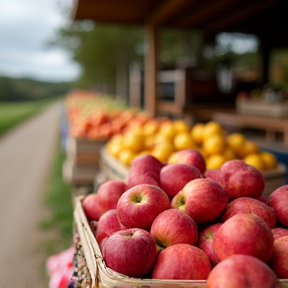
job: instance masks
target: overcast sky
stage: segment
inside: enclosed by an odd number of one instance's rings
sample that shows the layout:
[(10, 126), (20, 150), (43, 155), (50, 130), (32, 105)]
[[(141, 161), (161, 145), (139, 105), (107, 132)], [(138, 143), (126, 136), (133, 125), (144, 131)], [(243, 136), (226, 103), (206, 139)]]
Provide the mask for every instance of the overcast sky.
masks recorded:
[(78, 65), (72, 62), (65, 51), (58, 49), (47, 47), (46, 42), (51, 40), (56, 30), (68, 21), (62, 13), (59, 4), (63, 3), (71, 6), (72, 0), (2, 0), (0, 6), (0, 75), (16, 77), (28, 77), (48, 81), (67, 81), (75, 79), (80, 71)]

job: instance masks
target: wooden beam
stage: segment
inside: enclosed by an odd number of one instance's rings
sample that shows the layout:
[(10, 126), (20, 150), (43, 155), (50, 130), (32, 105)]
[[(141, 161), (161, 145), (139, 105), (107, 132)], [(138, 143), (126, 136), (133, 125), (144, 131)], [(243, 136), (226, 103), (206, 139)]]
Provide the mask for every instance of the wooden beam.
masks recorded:
[(185, 11), (179, 15), (173, 23), (180, 27), (189, 27), (196, 28), (201, 24), (206, 21), (212, 21), (210, 20), (214, 17), (213, 16), (217, 15), (223, 11), (231, 11), (233, 6), (234, 6), (242, 0), (233, 0), (235, 1), (227, 0), (212, 1), (214, 0), (210, 1), (208, 6), (206, 2), (199, 2), (199, 4), (195, 5), (195, 9), (193, 9), (193, 16), (190, 9)]
[(195, 0), (168, 0), (156, 8), (151, 14), (151, 15), (147, 20), (148, 23), (153, 23), (160, 26), (168, 19), (172, 17), (179, 12), (183, 11), (187, 6), (188, 5), (192, 5), (190, 4), (197, 1)]
[(146, 23), (146, 42), (145, 65), (145, 88), (144, 90), (145, 100), (144, 100), (146, 112), (152, 117), (156, 117), (156, 103), (158, 94), (157, 91), (157, 86), (158, 62), (158, 58), (159, 50), (158, 52), (159, 32), (159, 28), (151, 23)]
[(211, 22), (207, 27), (203, 27), (205, 31), (205, 33), (210, 34), (212, 34), (216, 32), (219, 32), (224, 29), (226, 30), (227, 28), (228, 27), (245, 20), (246, 18), (251, 17), (262, 10), (269, 8), (271, 5), (275, 4), (275, 0), (269, 0), (265, 1), (261, 1), (254, 4), (253, 1), (250, 6), (245, 6), (234, 13), (229, 14), (225, 14), (227, 15), (226, 17), (222, 17), (216, 21)]

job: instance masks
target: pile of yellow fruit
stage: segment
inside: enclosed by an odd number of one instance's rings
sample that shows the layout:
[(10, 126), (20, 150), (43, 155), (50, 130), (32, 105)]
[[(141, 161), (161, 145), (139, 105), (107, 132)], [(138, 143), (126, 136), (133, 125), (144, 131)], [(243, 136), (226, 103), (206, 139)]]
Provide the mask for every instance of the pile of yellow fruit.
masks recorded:
[(227, 161), (234, 159), (242, 159), (248, 164), (256, 168), (261, 171), (269, 169), (275, 169), (278, 163), (274, 154), (267, 152), (261, 152), (257, 144), (247, 139), (240, 133), (236, 133), (228, 134), (219, 123), (212, 121), (205, 123), (197, 123), (191, 128), (182, 120), (172, 120), (157, 118), (152, 118), (142, 125), (132, 126), (123, 134), (118, 134), (112, 137), (107, 144), (106, 148), (108, 152), (125, 165), (129, 166), (132, 160), (139, 155), (146, 154), (152, 155), (164, 163), (171, 163), (172, 156), (175, 152), (186, 149), (194, 149), (199, 151), (203, 156), (206, 161), (207, 169), (218, 169)]

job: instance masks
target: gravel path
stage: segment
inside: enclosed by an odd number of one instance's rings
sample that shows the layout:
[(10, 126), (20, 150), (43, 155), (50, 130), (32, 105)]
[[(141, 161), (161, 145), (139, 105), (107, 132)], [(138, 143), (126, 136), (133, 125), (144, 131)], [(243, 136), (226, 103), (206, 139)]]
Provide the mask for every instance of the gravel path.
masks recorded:
[(43, 270), (41, 274), (39, 263), (42, 261), (38, 245), (38, 236), (37, 226), (43, 214), (43, 208), (41, 202), (46, 191), (48, 177), (59, 135), (59, 104), (48, 107), (48, 109), (19, 126), (0, 139), (0, 233), (0, 288), (41, 288), (46, 286), (43, 282)]

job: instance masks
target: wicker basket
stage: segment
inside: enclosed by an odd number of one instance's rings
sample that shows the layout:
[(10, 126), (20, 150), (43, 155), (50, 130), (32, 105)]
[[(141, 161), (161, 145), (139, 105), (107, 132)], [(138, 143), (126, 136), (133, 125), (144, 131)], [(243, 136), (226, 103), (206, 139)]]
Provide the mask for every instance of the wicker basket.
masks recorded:
[[(92, 280), (92, 284), (91, 288), (114, 288), (118, 287), (125, 288), (165, 288), (207, 288), (207, 282), (204, 280), (160, 280), (148, 279), (132, 278), (116, 272), (110, 268), (106, 267), (101, 250), (91, 229), (88, 222), (82, 207), (82, 202), (83, 196), (80, 196), (75, 199), (76, 205), (74, 212), (74, 218), (79, 236), (82, 244), (87, 266)], [(280, 280), (283, 288), (288, 288), (288, 279)]]

